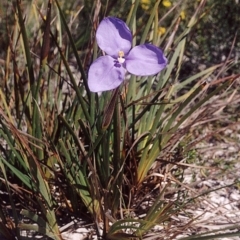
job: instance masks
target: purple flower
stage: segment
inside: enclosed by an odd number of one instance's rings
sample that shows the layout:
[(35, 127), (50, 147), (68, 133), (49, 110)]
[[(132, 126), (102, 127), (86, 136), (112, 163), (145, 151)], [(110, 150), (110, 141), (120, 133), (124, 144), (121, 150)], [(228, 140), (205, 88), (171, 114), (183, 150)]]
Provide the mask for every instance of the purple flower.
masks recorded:
[(120, 19), (112, 17), (104, 18), (99, 25), (96, 34), (96, 38), (98, 45), (107, 55), (99, 57), (91, 64), (88, 75), (88, 83), (90, 91), (95, 92), (107, 91), (117, 87), (124, 81), (126, 70), (132, 74), (140, 76), (147, 76), (156, 74), (166, 67), (167, 63), (167, 60), (160, 49), (154, 45), (148, 44), (138, 45), (131, 49), (132, 39), (132, 35), (127, 25)]

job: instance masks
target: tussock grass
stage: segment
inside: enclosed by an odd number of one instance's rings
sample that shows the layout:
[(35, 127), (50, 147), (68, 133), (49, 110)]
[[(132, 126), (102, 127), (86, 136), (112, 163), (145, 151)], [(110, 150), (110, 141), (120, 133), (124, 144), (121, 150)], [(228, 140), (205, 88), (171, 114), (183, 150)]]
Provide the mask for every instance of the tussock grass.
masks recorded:
[[(0, 233), (8, 239), (15, 236), (19, 239), (26, 239), (20, 235), (23, 229), (30, 230), (53, 239), (62, 239), (58, 214), (62, 211), (71, 216), (82, 216), (95, 224), (96, 234), (100, 239), (174, 239), (192, 234), (191, 230), (200, 216), (194, 216), (192, 208), (207, 198), (207, 194), (219, 188), (197, 191), (200, 170), (206, 179), (216, 176), (212, 172), (216, 167), (201, 160), (198, 148), (200, 143), (210, 141), (215, 137), (222, 137), (222, 133), (228, 128), (234, 131), (239, 117), (236, 106), (239, 102), (239, 74), (233, 71), (238, 63), (229, 52), (224, 62), (199, 67), (199, 71), (186, 71), (185, 64), (190, 58), (187, 50), (195, 43), (192, 37), (200, 23), (210, 16), (212, 7), (206, 0), (197, 1), (193, 4), (188, 1), (172, 1), (172, 5), (166, 8), (160, 0), (150, 2), (148, 7), (142, 5), (142, 1), (77, 1), (73, 3), (55, 0), (30, 2), (17, 0), (1, 2), (1, 18), (4, 23), (1, 27), (0, 41), (5, 47), (0, 54), (1, 81), (0, 96), (0, 171), (1, 189), (7, 193), (7, 205), (2, 202), (0, 206)], [(169, 63), (167, 68), (156, 76), (146, 77), (127, 76), (124, 85), (114, 91), (95, 94), (90, 92), (87, 83), (87, 72), (92, 61), (102, 54), (96, 45), (95, 34), (98, 25), (102, 18), (109, 15), (119, 17), (126, 21), (134, 35), (133, 46), (139, 43), (150, 42), (162, 48), (167, 56)], [(212, 239), (206, 234), (214, 234), (215, 238), (223, 236), (220, 228), (211, 232), (196, 232), (198, 239)], [(230, 48), (235, 49), (237, 36), (237, 32)], [(182, 224), (180, 214), (186, 214), (187, 220)], [(220, 188), (237, 185), (237, 179), (231, 183)], [(21, 222), (21, 217), (31, 219), (30, 223)], [(225, 230), (238, 228), (232, 223)], [(240, 233), (224, 233), (224, 236), (236, 235)], [(228, 171), (220, 171), (222, 177)], [(187, 16), (183, 20), (183, 10)], [(166, 28), (164, 35), (160, 30)], [(151, 231), (159, 232), (153, 236)], [(185, 181), (191, 175), (191, 181)], [(196, 239), (195, 236), (184, 239)], [(212, 127), (211, 131), (204, 131)]]

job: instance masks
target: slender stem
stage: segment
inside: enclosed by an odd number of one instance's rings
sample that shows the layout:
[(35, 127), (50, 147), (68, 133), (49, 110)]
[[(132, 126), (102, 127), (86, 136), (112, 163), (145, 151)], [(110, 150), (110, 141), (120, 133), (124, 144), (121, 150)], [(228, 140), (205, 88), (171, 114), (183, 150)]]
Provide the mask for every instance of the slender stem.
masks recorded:
[(113, 90), (112, 95), (108, 104), (104, 110), (103, 120), (102, 125), (102, 129), (105, 130), (107, 129), (111, 122), (113, 117), (113, 114), (115, 109), (117, 98), (118, 100), (119, 87)]

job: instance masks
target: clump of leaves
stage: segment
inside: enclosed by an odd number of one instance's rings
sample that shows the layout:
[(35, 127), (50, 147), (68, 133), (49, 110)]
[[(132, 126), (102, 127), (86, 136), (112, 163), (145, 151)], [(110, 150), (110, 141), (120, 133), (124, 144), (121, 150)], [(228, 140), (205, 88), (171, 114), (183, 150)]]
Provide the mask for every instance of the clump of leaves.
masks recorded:
[[(126, 21), (133, 34), (132, 47), (147, 42), (163, 48), (168, 60), (168, 67), (155, 76), (144, 76), (140, 77), (128, 75), (129, 81), (125, 81), (121, 88), (99, 94), (90, 92), (87, 75), (89, 66), (101, 53), (95, 41), (95, 35), (98, 24), (108, 11), (117, 16), (117, 5), (108, 2), (104, 5), (99, 1), (90, 1), (75, 11), (70, 11), (70, 17), (63, 9), (65, 5), (56, 1), (49, 0), (47, 5), (35, 3), (23, 8), (21, 1), (17, 0), (13, 3), (14, 24), (8, 30), (8, 49), (5, 55), (5, 86), (0, 91), (1, 102), (0, 107), (0, 135), (3, 141), (0, 154), (1, 180), (8, 194), (13, 213), (9, 223), (5, 206), (1, 205), (2, 228), (1, 233), (6, 236), (13, 234), (20, 238), (22, 228), (35, 231), (54, 239), (62, 239), (56, 214), (59, 207), (64, 205), (70, 215), (88, 215), (96, 225), (97, 236), (109, 239), (128, 239), (132, 237), (142, 239), (157, 224), (163, 225), (171, 221), (171, 217), (182, 211), (192, 199), (183, 198), (178, 189), (183, 187), (182, 183), (184, 168), (179, 167), (178, 163), (183, 160), (183, 149), (178, 146), (188, 135), (193, 124), (201, 120), (205, 104), (215, 96), (227, 90), (229, 85), (233, 84), (238, 75), (230, 76), (221, 81), (213, 74), (233, 67), (230, 57), (225, 63), (213, 66), (195, 74), (190, 74), (180, 82), (178, 80), (190, 35), (202, 16), (205, 0), (200, 2), (183, 31), (179, 31), (181, 9), (177, 7), (181, 1), (172, 6), (163, 16), (159, 14), (160, 0), (156, 1), (146, 15), (146, 24), (139, 28), (139, 0), (132, 1), (132, 5), (126, 3), (129, 12)], [(176, 13), (171, 25), (163, 38), (159, 34), (159, 23), (172, 12)], [(15, 196), (21, 204), (21, 214), (37, 224), (21, 222), (18, 216), (20, 210), (14, 202)], [(167, 190), (170, 186), (174, 188), (174, 202), (167, 199)], [(77, 18), (87, 21), (80, 25), (83, 36), (77, 35)], [(192, 86), (179, 97), (179, 92), (185, 90), (188, 84)], [(146, 214), (141, 220), (138, 216), (142, 210)], [(213, 91), (208, 91), (211, 85), (216, 85)], [(211, 84), (207, 82), (209, 76), (213, 79)], [(99, 228), (103, 222), (103, 233)], [(177, 230), (173, 235), (177, 237)]]

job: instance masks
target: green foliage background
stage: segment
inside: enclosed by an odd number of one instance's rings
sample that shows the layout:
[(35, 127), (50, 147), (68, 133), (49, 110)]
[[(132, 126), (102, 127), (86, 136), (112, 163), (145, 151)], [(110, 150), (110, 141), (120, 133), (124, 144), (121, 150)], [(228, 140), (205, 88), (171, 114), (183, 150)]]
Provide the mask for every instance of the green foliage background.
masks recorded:
[[(190, 59), (184, 63), (183, 70), (182, 74), (186, 75), (190, 72), (194, 72), (199, 71), (199, 66), (204, 65), (207, 67), (209, 67), (224, 61), (229, 57), (234, 58), (236, 63), (235, 67), (230, 69), (228, 73), (238, 72), (239, 68), (240, 40), (240, 34), (239, 30), (240, 22), (240, 17), (239, 13), (240, 9), (240, 4), (233, 0), (228, 0), (224, 1), (218, 0), (208, 0), (206, 3), (206, 11), (205, 15), (201, 21), (197, 25), (196, 29), (192, 33), (190, 37), (191, 42), (188, 45), (186, 55)], [(187, 13), (191, 13), (193, 5), (189, 4), (186, 10)], [(196, 1), (192, 1), (193, 4)]]

